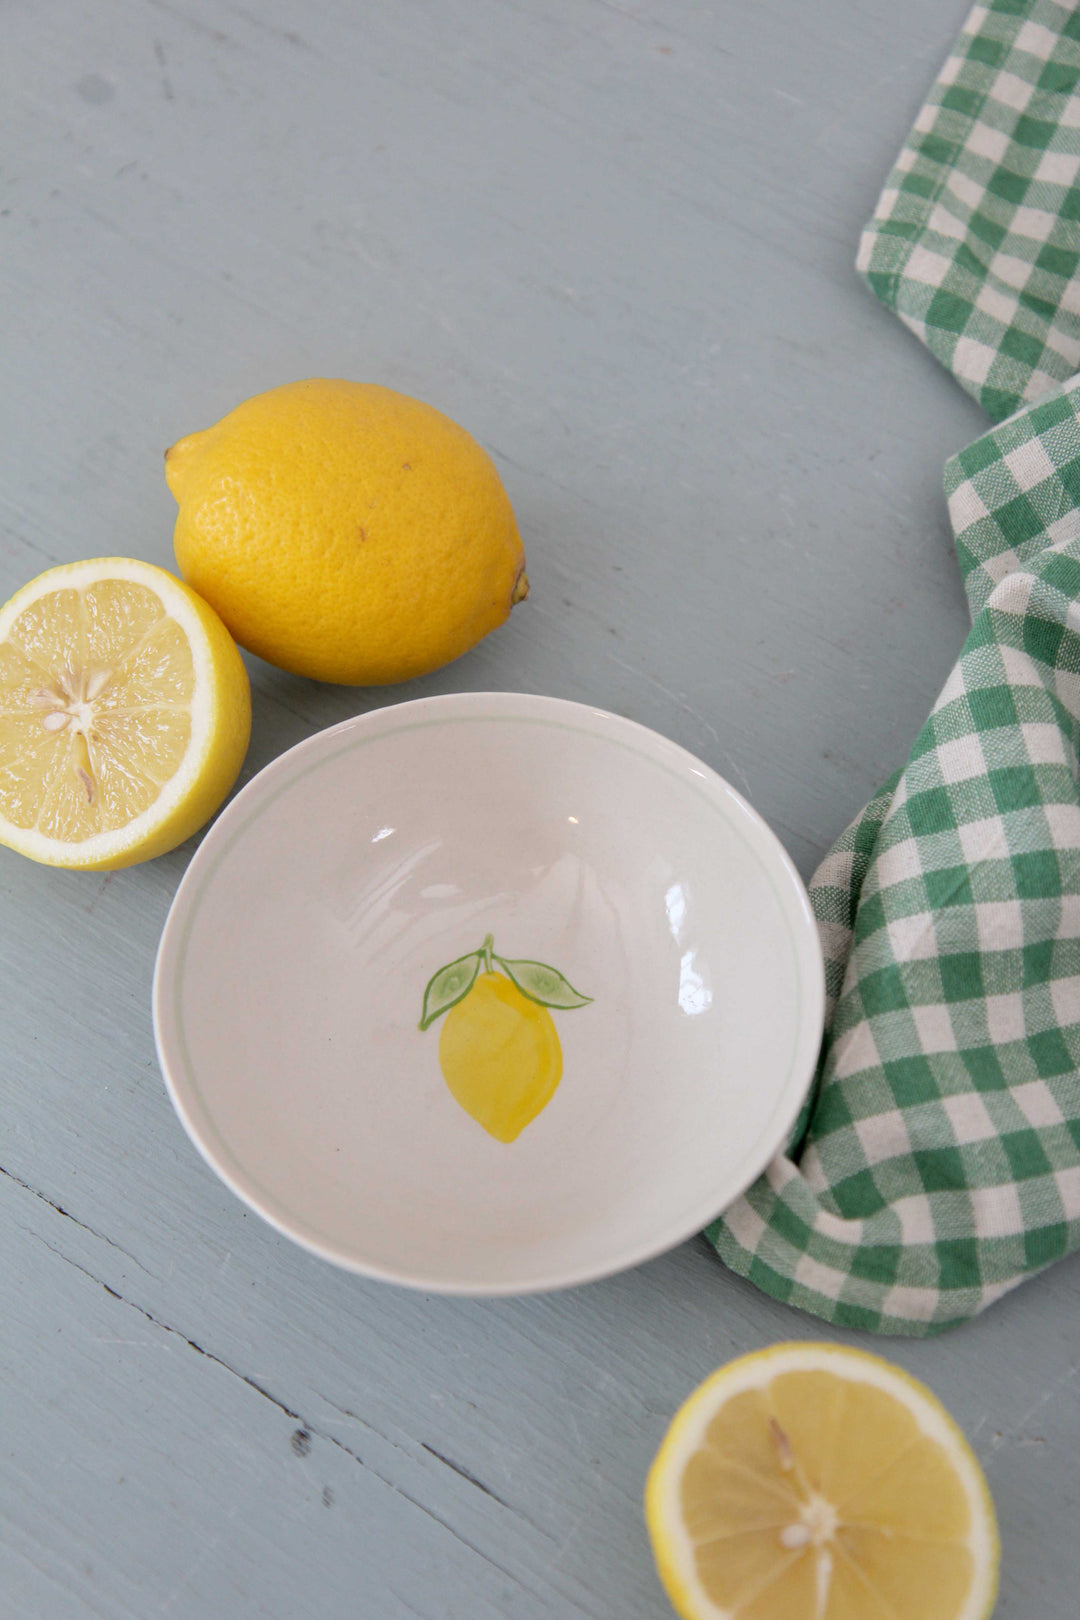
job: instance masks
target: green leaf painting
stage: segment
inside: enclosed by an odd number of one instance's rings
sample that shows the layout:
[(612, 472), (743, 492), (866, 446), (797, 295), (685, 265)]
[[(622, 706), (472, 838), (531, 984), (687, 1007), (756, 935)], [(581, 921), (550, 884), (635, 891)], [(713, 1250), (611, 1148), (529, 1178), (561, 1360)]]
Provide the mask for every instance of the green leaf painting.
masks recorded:
[(496, 955), (495, 960), (522, 992), (532, 1000), (546, 1007), (570, 1010), (589, 1004), (593, 999), (576, 991), (559, 971), (543, 963), (528, 959), (506, 959)]
[(454, 960), (440, 969), (433, 975), (424, 992), (422, 1014), (419, 1026), (421, 1031), (426, 1030), (434, 1020), (464, 998), (474, 984), (482, 959), (482, 952), (478, 950)]

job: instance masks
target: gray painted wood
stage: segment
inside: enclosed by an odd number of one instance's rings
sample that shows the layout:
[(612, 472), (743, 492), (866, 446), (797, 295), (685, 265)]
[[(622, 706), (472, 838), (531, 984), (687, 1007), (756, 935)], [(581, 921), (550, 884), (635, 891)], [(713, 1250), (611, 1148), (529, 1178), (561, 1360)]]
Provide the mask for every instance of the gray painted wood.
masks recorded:
[[(323, 688), (252, 663), (256, 725), (245, 776), (312, 731), (379, 702), (453, 689), (513, 688), (584, 699), (631, 715), (691, 748), (749, 793), (805, 872), (906, 750), (962, 641), (966, 619), (939, 487), (943, 461), (984, 427), (979, 411), (860, 286), (852, 267), (856, 236), (967, 1), (608, 0), (366, 0), (40, 0), (3, 8), (0, 418), (0, 597), (53, 562), (114, 551), (170, 565), (173, 505), (160, 472), (163, 447), (265, 386), (318, 373), (378, 380), (429, 399), (466, 425), (496, 454), (526, 538), (534, 596), (506, 628), (440, 675), (387, 694)], [(489, 1303), (428, 1299), (338, 1274), (249, 1217), (197, 1158), (171, 1113), (154, 1059), (148, 996), (155, 942), (191, 848), (111, 878), (49, 872), (0, 850), (3, 1082), (4, 1422), (0, 1614), (24, 1620), (358, 1616), (657, 1620), (668, 1612), (651, 1568), (639, 1507), (644, 1471), (673, 1409), (700, 1377), (733, 1354), (786, 1337), (836, 1337), (728, 1275), (700, 1240), (633, 1273), (563, 1296)], [(948, 1401), (986, 1463), (1003, 1522), (1005, 1620), (1072, 1620), (1076, 1612), (1080, 1266), (1066, 1261), (942, 1340), (883, 1346)]]

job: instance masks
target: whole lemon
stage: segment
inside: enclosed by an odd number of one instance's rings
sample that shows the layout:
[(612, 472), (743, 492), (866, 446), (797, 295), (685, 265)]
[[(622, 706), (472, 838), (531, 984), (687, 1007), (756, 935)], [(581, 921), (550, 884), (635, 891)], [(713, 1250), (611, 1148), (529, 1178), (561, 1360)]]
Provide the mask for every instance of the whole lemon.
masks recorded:
[(241, 645), (284, 670), (325, 681), (361, 685), (389, 684), (433, 671), (465, 652), (503, 621), (528, 592), (524, 552), (510, 501), (491, 459), (468, 433), (434, 408), (383, 386), (311, 378), (248, 399), (211, 428), (183, 438), (166, 453), (166, 478), (180, 508), (173, 541), (181, 574), (216, 611)]

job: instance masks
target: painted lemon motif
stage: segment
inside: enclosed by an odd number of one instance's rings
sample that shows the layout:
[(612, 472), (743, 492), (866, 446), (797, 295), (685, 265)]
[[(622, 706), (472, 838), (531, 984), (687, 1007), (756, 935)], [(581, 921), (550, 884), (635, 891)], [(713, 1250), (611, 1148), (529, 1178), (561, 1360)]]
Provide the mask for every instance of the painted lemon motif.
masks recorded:
[(425, 1031), (440, 1015), (447, 1014), (440, 1036), (439, 1061), (446, 1084), (455, 1101), (497, 1142), (512, 1143), (550, 1101), (563, 1076), (562, 1046), (549, 1008), (571, 1009), (587, 1005), (592, 998), (580, 995), (556, 969), (530, 959), (505, 959), (495, 954), (493, 936), (489, 934), (480, 948), (442, 967), (426, 986), (420, 1028)]
[(562, 1077), (562, 1050), (551, 1012), (522, 994), (509, 978), (497, 972), (480, 974), (466, 996), (448, 1013), (439, 1040), (439, 1062), (448, 1087), (458, 1104), (497, 1141), (511, 1143), (549, 1102)]

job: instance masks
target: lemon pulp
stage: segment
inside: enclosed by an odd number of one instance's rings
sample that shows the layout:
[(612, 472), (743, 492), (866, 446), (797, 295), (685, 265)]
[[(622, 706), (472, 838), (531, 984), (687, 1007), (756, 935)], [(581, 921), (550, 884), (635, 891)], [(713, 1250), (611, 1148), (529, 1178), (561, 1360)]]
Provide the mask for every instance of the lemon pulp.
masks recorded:
[(996, 1593), (998, 1542), (992, 1503), (980, 1469), (962, 1434), (930, 1392), (880, 1358), (831, 1345), (787, 1345), (736, 1361), (705, 1383), (677, 1417), (651, 1471), (645, 1507), (660, 1574), (679, 1613), (694, 1620), (927, 1620), (984, 1620)]
[(439, 1060), (445, 1082), (458, 1104), (492, 1136), (502, 1143), (511, 1143), (548, 1103), (562, 1076), (562, 1051), (554, 1022), (547, 1008), (527, 998), (503, 973), (481, 973), (464, 999), (449, 1010), (440, 1033)]
[(21, 852), (53, 864), (104, 867), (128, 864), (171, 848), (195, 831), (218, 806), (240, 769), (251, 723), (247, 676), (232, 640), (212, 611), (179, 581), (153, 566), (126, 559), (104, 559), (50, 570), (19, 592), (0, 613), (0, 839)]

